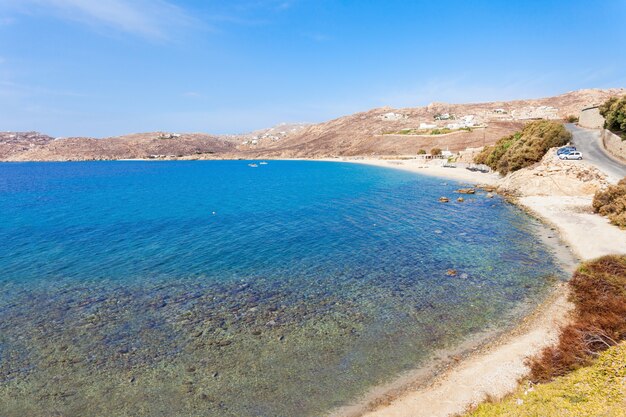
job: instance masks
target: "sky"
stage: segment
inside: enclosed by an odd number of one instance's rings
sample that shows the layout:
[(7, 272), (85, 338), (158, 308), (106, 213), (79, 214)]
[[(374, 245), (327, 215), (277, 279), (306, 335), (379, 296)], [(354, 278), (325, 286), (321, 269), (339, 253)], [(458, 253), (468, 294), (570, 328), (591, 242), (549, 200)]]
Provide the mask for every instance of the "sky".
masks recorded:
[(529, 0), (453, 1), (349, 0), (0, 0), (0, 131), (38, 131), (55, 136), (87, 136), (102, 137), (148, 131), (242, 133), (284, 122), (318, 122), (377, 107), (418, 107), (436, 101), (461, 103), (550, 96), (582, 88), (626, 87), (626, 57), (623, 24), (626, 19), (626, 0), (583, 1)]

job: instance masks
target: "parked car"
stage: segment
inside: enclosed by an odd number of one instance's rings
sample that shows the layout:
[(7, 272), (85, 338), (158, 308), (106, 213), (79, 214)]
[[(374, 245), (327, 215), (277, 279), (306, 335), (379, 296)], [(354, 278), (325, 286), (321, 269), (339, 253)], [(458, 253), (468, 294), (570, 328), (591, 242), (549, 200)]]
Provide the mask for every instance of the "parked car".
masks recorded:
[(566, 147), (562, 147), (557, 150), (557, 155), (567, 154), (571, 152), (573, 152), (577, 150), (576, 147), (572, 146), (564, 146)]
[(582, 152), (576, 151), (572, 151), (572, 152), (560, 154), (559, 157), (562, 160), (582, 160), (583, 158)]

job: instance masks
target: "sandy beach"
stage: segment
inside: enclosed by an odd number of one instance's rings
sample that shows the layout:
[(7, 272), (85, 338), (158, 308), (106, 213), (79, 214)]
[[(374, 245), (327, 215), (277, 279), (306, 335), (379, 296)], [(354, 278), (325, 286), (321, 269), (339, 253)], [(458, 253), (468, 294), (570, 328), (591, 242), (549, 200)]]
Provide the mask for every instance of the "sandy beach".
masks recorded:
[[(353, 417), (359, 416), (378, 417), (444, 417), (461, 413), (487, 398), (500, 398), (513, 391), (519, 382), (528, 372), (525, 360), (556, 341), (560, 327), (566, 323), (572, 307), (567, 300), (567, 286), (560, 283), (546, 301), (511, 332), (496, 338), (482, 348), (475, 351), (437, 375), (428, 383), (424, 384), (424, 375), (416, 372), (412, 382), (406, 375), (394, 384), (389, 384), (387, 392), (381, 387), (365, 396), (360, 403), (339, 410), (332, 416)], [(540, 196), (524, 196), (515, 202), (558, 232), (561, 250), (570, 250), (573, 257), (583, 261), (605, 255), (626, 252), (626, 232), (610, 224), (607, 219), (591, 212), (591, 195), (564, 197)], [(361, 159), (343, 161), (405, 170), (424, 175), (434, 176), (471, 184), (498, 185), (500, 178), (496, 173), (485, 174), (460, 168), (446, 168), (423, 163), (417, 160), (390, 160)], [(563, 266), (571, 270), (572, 264)]]

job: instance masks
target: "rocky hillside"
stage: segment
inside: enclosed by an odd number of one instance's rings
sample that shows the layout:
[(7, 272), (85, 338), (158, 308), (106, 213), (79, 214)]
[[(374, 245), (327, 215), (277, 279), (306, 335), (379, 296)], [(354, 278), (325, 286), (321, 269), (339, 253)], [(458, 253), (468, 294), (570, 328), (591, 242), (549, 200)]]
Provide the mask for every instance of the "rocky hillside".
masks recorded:
[(42, 148), (55, 138), (35, 132), (0, 132), (0, 160), (6, 160), (11, 156), (17, 154), (24, 153), (34, 148)]
[(428, 151), (434, 147), (455, 151), (494, 143), (498, 139), (519, 130), (526, 121), (537, 119), (563, 119), (570, 115), (578, 115), (581, 109), (602, 103), (609, 97), (626, 93), (625, 89), (581, 90), (554, 97), (539, 99), (467, 104), (432, 103), (426, 107), (397, 109), (382, 108), (343, 117), (323, 123), (309, 126), (294, 133), (278, 142), (239, 146), (240, 151), (259, 157), (283, 157), (381, 155), (395, 155), (414, 154), (421, 149)]
[(519, 130), (526, 121), (536, 119), (562, 119), (570, 115), (578, 115), (581, 109), (604, 102), (608, 97), (626, 93), (624, 89), (582, 90), (542, 99), (466, 104), (433, 103), (425, 107), (396, 109), (381, 108), (342, 117), (320, 124), (286, 124), (242, 135), (176, 134), (160, 132), (128, 135), (103, 139), (85, 138), (53, 138), (35, 133), (0, 133), (0, 160), (18, 161), (35, 160), (79, 160), (144, 158), (177, 159), (328, 157), (366, 155), (410, 155), (422, 150), (429, 151), (434, 147), (455, 151), (491, 144), (503, 136)]
[(13, 148), (11, 152), (2, 156), (2, 159), (9, 161), (46, 161), (69, 160), (77, 161), (86, 160), (103, 160), (126, 159), (173, 159), (188, 156), (207, 158), (235, 151), (235, 142), (221, 137), (204, 134), (176, 134), (160, 132), (133, 134), (117, 137), (100, 139), (88, 138), (59, 138), (29, 147), (23, 146), (20, 151)]
[(522, 196), (569, 196), (592, 195), (599, 190), (604, 189), (609, 185), (606, 175), (593, 166), (584, 161), (562, 161), (556, 155), (556, 147), (547, 153), (540, 162), (530, 167), (509, 174), (500, 181), (498, 189), (501, 193)]

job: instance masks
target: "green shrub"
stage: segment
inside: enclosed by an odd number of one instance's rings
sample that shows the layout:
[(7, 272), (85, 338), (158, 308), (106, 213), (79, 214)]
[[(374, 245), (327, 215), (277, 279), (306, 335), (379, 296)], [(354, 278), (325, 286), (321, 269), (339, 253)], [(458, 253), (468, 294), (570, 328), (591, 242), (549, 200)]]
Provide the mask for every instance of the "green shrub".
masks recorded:
[(603, 104), (599, 109), (600, 113), (605, 119), (605, 128), (614, 131), (626, 131), (626, 96), (621, 97), (612, 97)]
[(440, 129), (435, 129), (431, 130), (430, 134), (433, 135), (446, 134), (452, 132), (452, 130), (448, 128), (442, 128)]
[(614, 224), (622, 228), (626, 228), (626, 178), (624, 178), (615, 185), (609, 186), (606, 190), (597, 192), (595, 193), (592, 205), (595, 212), (607, 217)]
[(434, 156), (438, 156), (442, 154), (442, 150), (439, 148), (432, 148), (430, 152), (430, 154)]
[(487, 165), (503, 175), (529, 166), (541, 160), (550, 148), (562, 146), (568, 143), (572, 137), (562, 124), (551, 121), (542, 120), (528, 123), (521, 131), (509, 136), (500, 139), (495, 145), (487, 147), (475, 157), (474, 162)]
[(425, 155), (427, 153), (424, 149), (420, 149), (417, 153), (419, 155)]
[(575, 123), (579, 121), (579, 118), (577, 116), (573, 115), (570, 115), (565, 118), (565, 120), (566, 122), (571, 123)]

